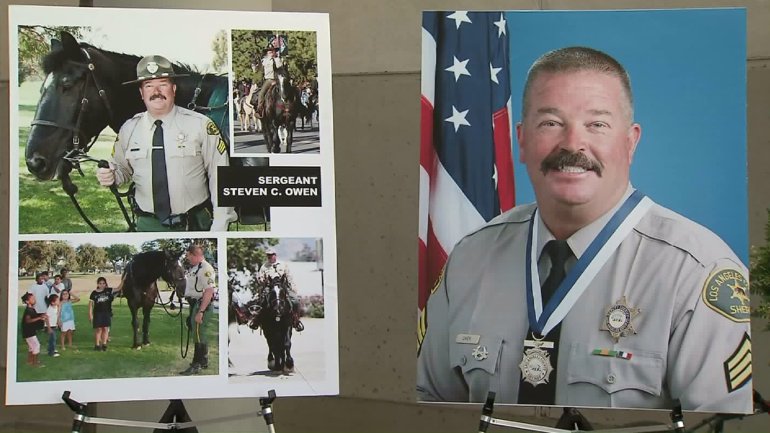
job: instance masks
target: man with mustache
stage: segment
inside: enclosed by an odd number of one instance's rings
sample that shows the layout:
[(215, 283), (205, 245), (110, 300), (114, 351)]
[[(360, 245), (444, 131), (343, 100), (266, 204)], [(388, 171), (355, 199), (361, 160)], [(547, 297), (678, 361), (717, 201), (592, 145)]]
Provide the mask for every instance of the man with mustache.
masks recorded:
[(453, 250), (427, 304), (427, 329), (420, 347), (417, 377), (418, 399), (431, 401), (484, 402), (489, 391), (495, 391), (498, 403), (635, 408), (672, 408), (679, 404), (686, 410), (746, 413), (752, 412), (751, 357), (748, 301), (747, 268), (721, 239), (709, 230), (657, 204), (629, 184), (630, 165), (641, 134), (641, 126), (633, 121), (633, 102), (629, 76), (621, 64), (605, 53), (586, 47), (568, 47), (543, 54), (531, 67), (524, 90), (522, 120), (517, 126), (520, 160), (525, 164), (535, 192), (536, 203), (514, 207), (461, 240)]
[(139, 92), (147, 110), (126, 121), (120, 130), (113, 149), (113, 157), (109, 168), (98, 168), (96, 177), (103, 186), (119, 185), (132, 181), (135, 185), (135, 202), (136, 226), (138, 231), (226, 231), (229, 223), (236, 218), (233, 208), (217, 207), (217, 167), (228, 165), (229, 161), (226, 146), (216, 125), (208, 117), (175, 104), (176, 85), (173, 79), (187, 75), (175, 73), (171, 62), (162, 56), (152, 55), (141, 59), (137, 66), (137, 79), (122, 84), (139, 84)]

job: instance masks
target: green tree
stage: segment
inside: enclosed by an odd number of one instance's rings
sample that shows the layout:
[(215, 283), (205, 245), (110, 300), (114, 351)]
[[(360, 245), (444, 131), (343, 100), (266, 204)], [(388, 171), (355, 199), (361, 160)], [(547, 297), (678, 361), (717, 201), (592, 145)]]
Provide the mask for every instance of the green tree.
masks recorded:
[(63, 241), (52, 241), (50, 244), (52, 254), (51, 255), (50, 267), (54, 269), (59, 269), (62, 267), (73, 269), (77, 267), (77, 257), (75, 249), (67, 242)]
[(20, 85), (29, 78), (34, 77), (40, 79), (44, 77), (41, 61), (44, 56), (50, 52), (51, 44), (51, 39), (59, 39), (60, 31), (67, 31), (76, 38), (81, 38), (84, 32), (89, 30), (89, 27), (64, 26), (18, 26), (18, 47), (19, 51), (18, 56), (19, 61), (18, 70), (18, 84)]
[(50, 262), (53, 255), (53, 251), (49, 242), (45, 241), (21, 241), (18, 252), (18, 258), (19, 266), (24, 268), (31, 272), (42, 269), (47, 270)]
[(113, 244), (106, 247), (105, 250), (107, 257), (113, 265), (113, 269), (116, 269), (117, 262), (120, 262), (124, 264), (135, 254), (139, 251), (133, 245), (125, 244)]
[(217, 72), (224, 72), (224, 69), (227, 64), (228, 45), (227, 44), (227, 34), (225, 30), (220, 30), (215, 36), (211, 46), (213, 53), (213, 57), (211, 65)]
[(89, 243), (85, 243), (78, 246), (76, 250), (78, 263), (80, 271), (95, 271), (98, 269), (102, 268), (106, 265), (107, 255), (105, 249)]
[(262, 51), (267, 47), (270, 37), (276, 34), (285, 35), (288, 42), (288, 54), (282, 57), (282, 59), (294, 81), (295, 86), (305, 81), (311, 81), (317, 78), (317, 52), (316, 33), (305, 31), (267, 31), (245, 30), (232, 30), (233, 71), (236, 79), (249, 78), (255, 82), (260, 82), (264, 79), (261, 63)]
[(279, 240), (272, 238), (249, 239), (241, 238), (233, 238), (227, 240), (228, 262), (228, 269), (236, 269), (240, 270), (247, 269), (255, 273), (266, 260), (265, 248), (276, 245)]
[[(757, 295), (761, 295), (760, 305), (754, 309), (754, 315), (766, 319), (770, 319), (770, 208), (768, 211), (768, 221), (765, 227), (765, 246), (752, 247), (751, 259), (750, 280), (751, 284), (750, 289), (751, 293)], [(770, 323), (767, 328), (770, 329)]]

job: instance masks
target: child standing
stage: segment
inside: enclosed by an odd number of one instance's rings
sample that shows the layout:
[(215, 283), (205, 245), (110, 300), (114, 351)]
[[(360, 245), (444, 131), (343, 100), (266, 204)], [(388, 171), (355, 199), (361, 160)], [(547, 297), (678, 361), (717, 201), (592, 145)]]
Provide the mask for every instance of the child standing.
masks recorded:
[(34, 367), (40, 366), (38, 357), (40, 350), (40, 344), (36, 332), (43, 327), (47, 315), (36, 312), (34, 307), (36, 303), (35, 295), (31, 293), (26, 293), (21, 298), (26, 306), (22, 320), (22, 335), (25, 339), (28, 345), (28, 352), (27, 363)]
[(60, 325), (61, 344), (62, 350), (66, 350), (65, 341), (68, 342), (69, 348), (73, 349), (73, 334), (75, 330), (75, 322), (73, 305), (72, 304), (80, 301), (80, 298), (73, 294), (68, 290), (61, 291), (60, 300)]
[(58, 295), (52, 292), (46, 299), (47, 308), (45, 324), (48, 337), (48, 355), (54, 357), (59, 357), (60, 355), (56, 348), (57, 333), (60, 319), (59, 312), (59, 302)]
[(113, 299), (112, 289), (107, 287), (107, 280), (103, 277), (97, 278), (97, 288), (90, 294), (89, 309), (89, 319), (93, 324), (95, 343), (94, 350), (99, 351), (106, 351), (109, 334), (109, 328), (111, 325), (111, 306)]

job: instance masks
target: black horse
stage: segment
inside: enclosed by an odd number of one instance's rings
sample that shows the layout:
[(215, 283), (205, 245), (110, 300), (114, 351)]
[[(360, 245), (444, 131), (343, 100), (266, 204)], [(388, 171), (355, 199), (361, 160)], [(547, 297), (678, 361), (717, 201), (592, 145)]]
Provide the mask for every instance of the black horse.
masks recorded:
[[(116, 291), (121, 291), (123, 295), (127, 299), (132, 318), (133, 340), (133, 348), (139, 349), (143, 345), (150, 345), (149, 336), (150, 312), (159, 296), (157, 281), (161, 279), (174, 289), (179, 299), (184, 294), (186, 283), (184, 271), (174, 254), (163, 251), (150, 251), (136, 254), (124, 269), (120, 285)], [(138, 336), (139, 332), (138, 311), (141, 307), (143, 312), (142, 335), (141, 345)]]
[(261, 119), (263, 134), (269, 153), (281, 153), (281, 145), (285, 142), (286, 153), (291, 153), (292, 141), (297, 117), (301, 104), (299, 100), (299, 93), (297, 88), (291, 84), (291, 78), (285, 66), (276, 67), (274, 62), (275, 82), (265, 93), (265, 104), (264, 113)]
[[(78, 43), (72, 35), (62, 31), (60, 41), (52, 40), (51, 52), (43, 58), (43, 68), (47, 76), (30, 132), (25, 152), (26, 162), (29, 171), (41, 180), (49, 180), (57, 177), (65, 181), (73, 167), (62, 158), (73, 149), (87, 151), (90, 144), (107, 125), (117, 133), (124, 122), (136, 114), (146, 110), (135, 86), (121, 84), (136, 79), (136, 66), (141, 57), (102, 50), (85, 43)], [(219, 125), (221, 133), (229, 131), (229, 99), (227, 75), (202, 75), (180, 65), (174, 64), (175, 73), (191, 76), (176, 78), (177, 89), (176, 102), (181, 105), (189, 102), (188, 107), (201, 109)], [(225, 133), (221, 136), (229, 143), (229, 134)]]
[[(141, 57), (103, 50), (85, 43), (78, 43), (70, 33), (61, 32), (61, 41), (52, 40), (51, 52), (43, 58), (43, 69), (47, 76), (31, 127), (25, 151), (26, 164), (30, 173), (40, 180), (60, 179), (64, 189), (73, 199), (77, 189), (69, 176), (79, 157), (82, 161), (100, 133), (108, 126), (117, 133), (124, 122), (136, 114), (146, 110), (135, 86), (121, 84), (136, 79), (136, 66)], [(176, 74), (189, 74), (189, 76), (176, 78), (176, 103), (206, 114), (216, 123), (229, 151), (230, 99), (227, 76), (196, 73), (183, 65), (173, 64)], [(250, 158), (231, 158), (231, 165), (258, 165)]]
[(294, 361), (291, 355), (292, 319), (292, 306), (287, 294), (287, 283), (285, 275), (271, 277), (266, 283), (264, 288), (260, 290), (257, 301), (251, 310), (257, 314), (248, 325), (253, 329), (262, 328), (269, 350), (267, 361), (269, 371), (281, 371), (286, 374), (294, 371)]

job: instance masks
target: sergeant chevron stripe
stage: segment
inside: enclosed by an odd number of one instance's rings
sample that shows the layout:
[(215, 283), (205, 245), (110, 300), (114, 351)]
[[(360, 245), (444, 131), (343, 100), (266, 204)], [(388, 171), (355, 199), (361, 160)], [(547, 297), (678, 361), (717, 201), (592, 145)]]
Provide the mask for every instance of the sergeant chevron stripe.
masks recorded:
[(750, 381), (752, 377), (751, 354), (751, 342), (749, 334), (745, 333), (736, 350), (724, 363), (724, 369), (728, 392), (732, 392), (740, 388)]

